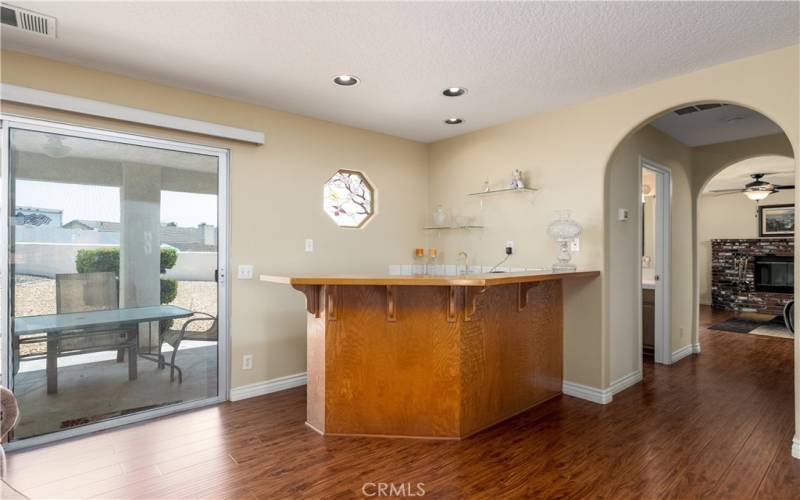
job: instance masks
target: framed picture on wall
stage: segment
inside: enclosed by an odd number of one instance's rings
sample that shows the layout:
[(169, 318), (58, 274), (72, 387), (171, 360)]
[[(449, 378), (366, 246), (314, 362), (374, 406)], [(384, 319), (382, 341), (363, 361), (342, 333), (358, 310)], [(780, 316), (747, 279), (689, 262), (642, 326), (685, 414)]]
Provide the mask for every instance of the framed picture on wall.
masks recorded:
[(778, 205), (758, 206), (759, 237), (793, 237), (795, 226), (795, 208), (793, 204), (782, 204)]

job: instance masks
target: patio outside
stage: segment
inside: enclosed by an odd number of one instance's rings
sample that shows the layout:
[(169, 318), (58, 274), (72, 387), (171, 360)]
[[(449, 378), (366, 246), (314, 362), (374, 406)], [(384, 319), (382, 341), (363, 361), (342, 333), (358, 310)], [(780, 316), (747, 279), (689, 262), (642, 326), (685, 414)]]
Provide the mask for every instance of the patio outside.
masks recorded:
[(20, 421), (13, 434), (14, 440), (47, 434), (174, 404), (217, 397), (218, 386), (217, 297), (217, 156), (17, 128), (11, 130), (11, 181), (14, 206), (9, 234), (13, 282), (13, 388), (20, 405)]
[[(212, 397), (216, 396), (217, 356), (216, 342), (185, 340), (179, 346), (176, 363), (183, 371), (182, 383), (170, 382), (170, 368), (160, 369), (156, 363), (142, 358), (138, 364), (138, 380), (128, 380), (127, 365), (116, 361), (116, 352), (109, 351), (62, 357), (58, 359), (59, 389), (57, 394), (48, 394), (44, 360), (22, 360), (15, 381), (15, 392), (20, 402), (21, 418), (15, 433), (16, 439), (40, 435), (168, 404)], [(15, 291), (15, 316), (56, 314), (55, 279), (30, 275), (17, 275)], [(213, 281), (178, 281), (177, 297), (172, 304), (194, 311), (217, 315), (217, 284)], [(21, 345), (21, 354), (44, 353), (47, 345), (43, 342)], [(187, 331), (201, 331), (205, 326), (197, 322), (188, 326)], [(187, 319), (177, 319), (172, 327), (180, 330)], [(171, 347), (167, 345), (162, 347), (168, 357), (171, 353)]]

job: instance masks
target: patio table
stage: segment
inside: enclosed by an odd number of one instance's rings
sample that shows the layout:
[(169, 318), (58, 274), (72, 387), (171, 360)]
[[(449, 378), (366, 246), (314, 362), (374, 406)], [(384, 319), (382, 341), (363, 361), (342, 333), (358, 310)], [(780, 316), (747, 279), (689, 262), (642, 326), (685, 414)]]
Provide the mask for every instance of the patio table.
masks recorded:
[(143, 307), (32, 316), (14, 318), (14, 351), (15, 365), (19, 365), (19, 337), (28, 335), (44, 333), (47, 337), (46, 365), (47, 379), (47, 392), (52, 394), (57, 392), (57, 364), (59, 339), (68, 336), (88, 336), (113, 330), (124, 330), (128, 333), (125, 346), (110, 346), (101, 350), (111, 350), (126, 346), (129, 350), (129, 380), (137, 379), (138, 335), (138, 326), (142, 323), (178, 319), (192, 316), (193, 311), (172, 305), (160, 305)]

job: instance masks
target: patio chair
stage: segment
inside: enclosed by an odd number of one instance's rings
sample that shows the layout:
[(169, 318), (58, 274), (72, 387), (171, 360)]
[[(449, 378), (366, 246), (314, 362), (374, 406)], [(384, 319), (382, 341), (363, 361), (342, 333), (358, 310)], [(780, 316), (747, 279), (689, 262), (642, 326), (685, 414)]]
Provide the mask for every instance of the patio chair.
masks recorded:
[[(58, 314), (104, 310), (119, 309), (117, 280), (114, 272), (92, 272), (88, 273), (56, 274), (56, 309)], [(124, 347), (127, 343), (127, 331), (110, 329), (109, 331), (95, 332), (88, 335), (80, 335), (80, 331), (70, 335), (64, 335), (59, 341), (58, 351), (60, 355), (76, 354), (106, 350), (117, 350), (117, 362), (124, 361)]]
[[(184, 323), (180, 329), (173, 329), (166, 326), (162, 332), (158, 355), (159, 363), (159, 367), (163, 369), (166, 365), (170, 365), (170, 381), (174, 381), (174, 374), (177, 369), (179, 383), (182, 383), (182, 371), (175, 363), (176, 357), (180, 343), (184, 340), (191, 340), (214, 341), (218, 341), (218, 321), (216, 317), (210, 314), (196, 311), (193, 316)], [(211, 322), (207, 329), (199, 331), (187, 330), (190, 325), (199, 322)], [(172, 348), (171, 360), (168, 363), (161, 351), (162, 344), (169, 344)]]
[(4, 387), (0, 387), (0, 478), (5, 475), (5, 454), (2, 445), (6, 437), (17, 424), (19, 416), (19, 408), (17, 400), (12, 391)]
[(785, 305), (783, 315), (785, 324), (788, 330), (794, 335), (794, 300), (789, 300)]

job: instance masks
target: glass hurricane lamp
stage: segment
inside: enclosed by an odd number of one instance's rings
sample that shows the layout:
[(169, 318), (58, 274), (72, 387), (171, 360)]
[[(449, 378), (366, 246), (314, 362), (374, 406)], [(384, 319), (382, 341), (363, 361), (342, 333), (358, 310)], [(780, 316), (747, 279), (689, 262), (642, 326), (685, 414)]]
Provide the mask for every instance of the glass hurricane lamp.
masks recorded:
[(548, 226), (547, 231), (548, 235), (559, 244), (558, 262), (552, 266), (553, 272), (565, 272), (576, 271), (576, 265), (571, 263), (570, 243), (582, 233), (582, 226), (571, 218), (570, 210), (557, 211), (557, 219)]

